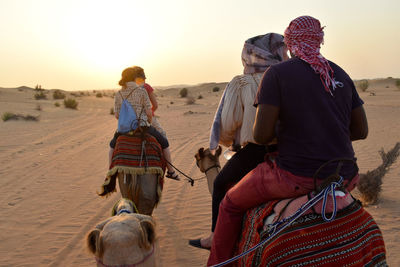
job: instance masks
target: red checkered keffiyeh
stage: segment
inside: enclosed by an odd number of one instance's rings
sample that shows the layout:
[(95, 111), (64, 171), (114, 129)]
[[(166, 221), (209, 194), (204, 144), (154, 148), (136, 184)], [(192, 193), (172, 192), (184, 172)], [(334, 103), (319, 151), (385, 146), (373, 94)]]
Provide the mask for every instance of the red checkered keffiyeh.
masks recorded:
[(334, 73), (328, 62), (320, 53), (320, 46), (323, 41), (324, 33), (319, 21), (311, 16), (302, 16), (291, 21), (284, 34), (284, 41), (291, 53), (308, 63), (320, 77), (326, 91), (332, 93), (332, 92), (340, 82), (335, 81), (333, 74)]

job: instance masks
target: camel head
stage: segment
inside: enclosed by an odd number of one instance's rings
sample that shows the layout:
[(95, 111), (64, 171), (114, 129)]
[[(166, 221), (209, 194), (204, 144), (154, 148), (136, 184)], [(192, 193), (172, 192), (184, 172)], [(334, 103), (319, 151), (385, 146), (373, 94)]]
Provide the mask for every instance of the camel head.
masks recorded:
[(128, 201), (123, 199), (116, 204), (113, 210), (117, 215), (111, 217), (98, 224), (93, 230), (88, 233), (86, 240), (89, 251), (95, 256), (99, 266), (131, 265), (138, 264), (141, 266), (155, 266), (156, 264), (154, 249), (156, 239), (155, 230), (155, 223), (152, 217), (146, 215), (131, 213), (128, 212), (134, 210), (133, 206)]
[(209, 148), (205, 149), (203, 147), (199, 149), (197, 153), (195, 155), (196, 163), (199, 168), (201, 172), (205, 173), (207, 171), (211, 168), (216, 167), (220, 167), (219, 157), (221, 154), (221, 150), (222, 150), (221, 146), (218, 146), (218, 148), (215, 153), (215, 155), (212, 154)]

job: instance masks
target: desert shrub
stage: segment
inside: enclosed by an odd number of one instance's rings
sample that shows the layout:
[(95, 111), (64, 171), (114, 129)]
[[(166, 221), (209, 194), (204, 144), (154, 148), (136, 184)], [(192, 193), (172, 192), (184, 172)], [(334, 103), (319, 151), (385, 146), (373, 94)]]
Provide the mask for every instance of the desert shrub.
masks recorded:
[(77, 109), (78, 103), (75, 99), (67, 98), (69, 99), (64, 99), (64, 104), (65, 108), (76, 109)]
[(357, 85), (357, 89), (358, 87), (361, 91), (365, 92), (367, 89), (369, 85), (369, 84), (368, 80), (360, 80), (362, 81), (358, 81)]
[(400, 79), (396, 79), (396, 85), (399, 89), (400, 87)]
[(115, 115), (114, 108), (110, 108), (110, 115), (114, 115), (114, 113)]
[(44, 90), (40, 87), (42, 86), (37, 84), (35, 87), (36, 92), (37, 91), (39, 91)]
[(175, 103), (172, 101), (170, 101), (171, 106), (173, 104)]
[(80, 95), (83, 96), (85, 95), (84, 92), (80, 92)]
[(203, 97), (204, 96), (200, 95), (199, 94), (198, 99), (202, 99)]
[(64, 99), (66, 96), (64, 93), (59, 90), (55, 90), (53, 93), (53, 99)]
[(101, 92), (98, 92), (96, 95), (96, 97), (100, 98), (104, 96), (103, 95)]
[(219, 87), (215, 87), (212, 89), (213, 92), (217, 92), (221, 89)]
[(41, 105), (37, 104), (35, 109), (38, 111), (42, 111), (42, 109)]
[(182, 88), (179, 93), (181, 97), (181, 98), (186, 97), (187, 97), (188, 93), (188, 89), (186, 88)]
[(186, 103), (188, 105), (194, 104), (196, 100), (195, 99), (194, 97), (190, 96), (188, 98), (187, 96)]
[(2, 115), (2, 120), (5, 121), (9, 120), (16, 116), (16, 114), (9, 112), (4, 112)]
[(56, 102), (53, 104), (57, 107), (59, 107), (61, 105), (57, 102)]
[(38, 121), (39, 116), (26, 115), (16, 114), (9, 112), (5, 112), (4, 114), (3, 112), (2, 119), (4, 121), (13, 120), (17, 120), (21, 119), (31, 121)]
[(47, 99), (47, 98), (46, 94), (42, 91), (34, 94), (34, 98), (37, 100), (43, 99)]

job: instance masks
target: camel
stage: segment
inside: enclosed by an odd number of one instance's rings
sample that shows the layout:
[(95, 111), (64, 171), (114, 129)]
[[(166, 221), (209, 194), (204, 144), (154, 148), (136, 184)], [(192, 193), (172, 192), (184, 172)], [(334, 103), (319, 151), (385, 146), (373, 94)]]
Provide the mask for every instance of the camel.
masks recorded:
[(157, 205), (161, 197), (165, 165), (161, 153), (161, 147), (154, 137), (147, 135), (139, 136), (122, 136), (118, 137), (117, 143), (114, 151), (113, 158), (106, 180), (102, 186), (101, 191), (98, 195), (107, 197), (110, 194), (116, 191), (116, 182), (117, 178), (122, 198), (128, 198), (135, 203), (138, 209), (139, 213), (151, 216), (154, 209)]
[(220, 157), (222, 149), (220, 145), (217, 149), (214, 156), (209, 149), (204, 150), (204, 148), (200, 148), (197, 154), (195, 154), (196, 162), (197, 166), (199, 167), (200, 171), (206, 174), (208, 184), (208, 188), (211, 195), (212, 195), (214, 182), (216, 177), (220, 171), (221, 168), (219, 160), (219, 155)]
[(86, 239), (87, 249), (96, 257), (97, 267), (114, 266), (135, 266), (139, 265), (145, 267), (150, 267), (157, 266), (157, 261), (155, 252), (156, 244), (155, 223), (151, 216), (139, 214), (135, 214), (135, 208), (133, 202), (124, 198), (117, 202), (113, 209), (113, 216), (108, 218), (100, 223), (92, 230), (87, 235)]
[(131, 200), (135, 203), (137, 203), (137, 208), (140, 214), (143, 214), (151, 216), (153, 211), (157, 204), (157, 191), (159, 176), (155, 174), (131, 175), (130, 174), (118, 173), (118, 182), (120, 190), (121, 195), (123, 198), (127, 198)]
[[(382, 234), (373, 218), (362, 206), (359, 201), (355, 201), (349, 196), (349, 206), (339, 211), (333, 221), (327, 222), (322, 219), (321, 215), (310, 212), (300, 217), (267, 243), (251, 253), (238, 259), (235, 266), (274, 266), (279, 265), (286, 266), (299, 264), (299, 266), (315, 263), (322, 259), (326, 262), (324, 257), (332, 256), (335, 261), (330, 263), (339, 266), (345, 265), (352, 266), (358, 266), (366, 264), (386, 266), (386, 254)], [(237, 246), (236, 256), (248, 250), (263, 240), (268, 238), (275, 215), (279, 214), (278, 218), (288, 218), (287, 210), (295, 211), (300, 205), (295, 208), (291, 207), (296, 201), (287, 200), (276, 200), (265, 203), (248, 211), (245, 215), (243, 221), (243, 228)], [(195, 155), (198, 168), (206, 174), (208, 181), (214, 181), (220, 170), (214, 166), (220, 165), (218, 159), (220, 152), (214, 156), (209, 149), (200, 148)], [(321, 255), (322, 251), (329, 251), (329, 255)], [(204, 171), (214, 167), (214, 171)], [(287, 205), (287, 208), (278, 209)], [(337, 257), (331, 255), (342, 255)], [(357, 247), (354, 251), (350, 250)]]

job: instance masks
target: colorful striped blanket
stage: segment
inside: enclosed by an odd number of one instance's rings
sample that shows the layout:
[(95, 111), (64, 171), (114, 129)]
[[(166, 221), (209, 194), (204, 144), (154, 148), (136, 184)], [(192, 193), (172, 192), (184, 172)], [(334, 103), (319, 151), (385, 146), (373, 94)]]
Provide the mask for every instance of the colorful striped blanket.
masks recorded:
[[(238, 266), (362, 266), (386, 266), (385, 248), (382, 234), (376, 223), (369, 213), (362, 207), (358, 201), (354, 202), (338, 212), (335, 219), (330, 222), (325, 222), (320, 215), (312, 213), (301, 217), (268, 243), (237, 261)], [(248, 211), (245, 216), (243, 223), (243, 230), (236, 254), (246, 251), (267, 237), (267, 230), (263, 230), (264, 219), (271, 214), (277, 201), (272, 201)]]
[(164, 181), (164, 172), (166, 167), (166, 163), (162, 153), (162, 149), (160, 145), (154, 137), (148, 134), (141, 136), (141, 134), (137, 134), (133, 135), (120, 135), (117, 140), (115, 148), (113, 153), (112, 160), (106, 179), (101, 189), (100, 196), (107, 196), (115, 191), (116, 182), (116, 178), (119, 173), (134, 175), (155, 174), (159, 176), (158, 194), (160, 199)]

